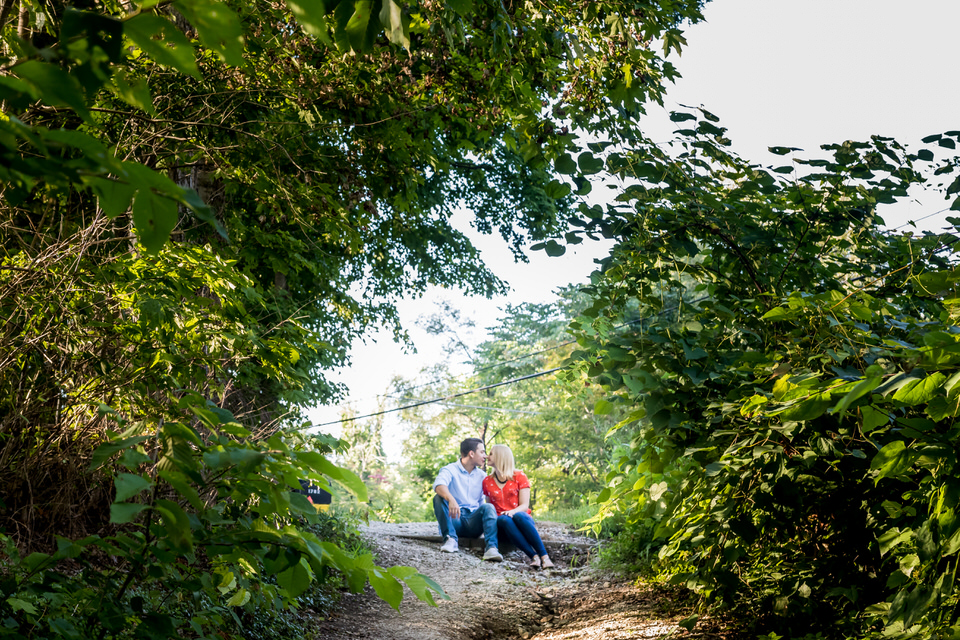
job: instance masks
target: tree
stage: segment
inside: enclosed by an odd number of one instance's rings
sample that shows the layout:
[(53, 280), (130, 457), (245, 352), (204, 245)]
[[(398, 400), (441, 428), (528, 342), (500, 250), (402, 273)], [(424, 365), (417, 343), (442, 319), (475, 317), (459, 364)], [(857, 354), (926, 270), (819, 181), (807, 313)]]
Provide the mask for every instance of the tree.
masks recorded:
[(519, 382), (496, 388), (483, 403), (501, 409), (491, 415), (488, 430), (489, 443), (507, 443), (513, 451), (519, 467), (527, 472), (534, 485), (538, 509), (579, 507), (584, 497), (599, 490), (602, 470), (608, 462), (609, 448), (604, 436), (617, 421), (613, 415), (595, 415), (591, 409), (603, 390), (584, 386), (581, 380), (569, 385), (562, 376), (552, 375), (524, 378), (562, 367), (576, 347), (568, 331), (569, 324), (590, 301), (575, 285), (559, 289), (554, 303), (507, 305), (498, 325), (490, 329), (489, 338), (476, 349), (475, 366), (475, 384), (485, 386), (512, 379)]
[[(536, 505), (540, 510), (581, 506), (583, 497), (601, 488), (600, 475), (610, 456), (604, 435), (617, 421), (613, 409), (608, 416), (595, 416), (591, 408), (603, 391), (578, 384), (571, 386), (549, 374), (559, 370), (574, 348), (565, 330), (587, 299), (573, 286), (560, 290), (554, 303), (507, 305), (498, 324), (489, 329), (488, 340), (469, 350), (460, 337), (457, 325), (466, 322), (457, 314), (432, 316), (430, 324), (438, 333), (451, 332), (451, 355), (465, 349), (473, 373), (454, 377), (444, 363), (422, 372), (433, 382), (398, 381), (395, 395), (400, 405), (413, 405), (402, 413), (403, 420), (411, 427), (403, 450), (427, 499), (432, 493), (430, 486), (441, 466), (456, 459), (457, 445), (466, 437), (484, 438), (488, 448), (497, 442), (510, 445), (520, 466), (534, 482)], [(437, 404), (419, 405), (439, 398), (449, 398)]]
[[(463, 201), (476, 207), (475, 227), (500, 234), (514, 246), (564, 230), (568, 190), (550, 175), (554, 164), (568, 168), (576, 142), (568, 126), (594, 133), (634, 117), (676, 72), (648, 47), (657, 40), (676, 47), (681, 21), (699, 19), (699, 1), (642, 5), (624, 2), (423, 2), (401, 6), (392, 0), (258, 3), (182, 0), (172, 3), (86, 2), (82, 7), (9, 1), (0, 6), (4, 64), (0, 79), (0, 177), (3, 181), (0, 305), (8, 321), (0, 338), (0, 453), (4, 527), (21, 546), (55, 552), (16, 563), (0, 609), (24, 637), (126, 634), (130, 620), (155, 637), (175, 637), (190, 624), (199, 636), (233, 614), (233, 607), (289, 603), (314, 578), (337, 568), (356, 590), (366, 581), (397, 607), (404, 583), (429, 601), (434, 584), (407, 567), (385, 570), (303, 533), (292, 520), (314, 515), (287, 491), (305, 476), (322, 483), (337, 479), (363, 497), (363, 484), (326, 460), (338, 444), (329, 439), (302, 442), (289, 431), (301, 426), (301, 407), (338, 395), (321, 372), (346, 362), (347, 344), (374, 323), (385, 323), (401, 335), (392, 301), (435, 283), (484, 294), (502, 287), (448, 216)], [(181, 588), (217, 603), (219, 616), (193, 620), (169, 607), (163, 589)], [(87, 582), (58, 595), (67, 582), (56, 563), (82, 557)], [(105, 572), (92, 561), (98, 552), (123, 559), (123, 565)], [(132, 580), (151, 590), (149, 599), (130, 595)], [(74, 624), (60, 614), (79, 610)]]
[[(584, 354), (577, 370), (606, 388), (606, 401), (630, 412), (617, 428), (631, 436), (632, 448), (610, 468), (598, 523), (616, 511), (625, 514), (632, 535), (643, 532), (647, 550), (657, 551), (659, 569), (712, 602), (749, 616), (757, 630), (796, 635), (816, 632), (836, 637), (871, 634), (933, 636), (955, 632), (957, 596), (952, 579), (960, 537), (955, 513), (957, 382), (954, 235), (883, 232), (878, 207), (904, 198), (912, 185), (926, 185), (956, 194), (956, 156), (937, 161), (929, 148), (914, 152), (887, 138), (823, 146), (828, 158), (805, 160), (788, 148), (770, 148), (790, 161), (766, 168), (733, 156), (716, 118), (705, 110), (673, 114), (682, 128), (670, 148), (641, 140), (607, 152), (606, 167), (628, 182), (617, 202), (605, 208), (584, 208), (583, 231), (615, 237), (618, 245), (594, 277), (594, 303), (576, 324)], [(924, 139), (946, 149), (955, 148), (956, 132)], [(628, 327), (616, 326), (638, 310), (645, 319)]]

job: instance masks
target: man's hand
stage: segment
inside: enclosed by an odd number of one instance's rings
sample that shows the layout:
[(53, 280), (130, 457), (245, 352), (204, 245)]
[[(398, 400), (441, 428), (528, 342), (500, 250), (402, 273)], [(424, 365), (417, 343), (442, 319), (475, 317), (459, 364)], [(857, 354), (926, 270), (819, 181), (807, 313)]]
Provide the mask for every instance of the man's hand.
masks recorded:
[(460, 518), (460, 507), (458, 503), (451, 493), (446, 485), (438, 485), (434, 488), (437, 494), (448, 503), (448, 511), (451, 518), (455, 520)]

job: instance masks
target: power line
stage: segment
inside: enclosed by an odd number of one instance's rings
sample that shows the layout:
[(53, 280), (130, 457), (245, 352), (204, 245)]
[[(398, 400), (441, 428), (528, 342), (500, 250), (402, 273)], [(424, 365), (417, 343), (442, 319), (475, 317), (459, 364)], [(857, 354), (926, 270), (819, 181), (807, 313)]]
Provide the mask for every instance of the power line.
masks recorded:
[[(576, 343), (576, 340), (569, 340), (550, 347), (516, 357), (509, 360), (502, 361), (476, 369), (467, 374), (460, 374), (445, 378), (449, 381), (469, 375), (474, 375), (492, 369), (523, 360), (568, 346)], [(886, 229), (880, 232), (892, 233), (916, 223), (946, 212), (952, 208), (948, 207), (902, 224), (895, 228)], [(445, 380), (438, 377), (424, 383), (399, 389), (397, 393), (403, 393), (426, 387)], [(641, 322), (647, 317), (629, 321), (614, 328), (617, 329)], [(655, 317), (666, 314), (679, 308), (679, 305), (663, 310), (654, 316)], [(385, 398), (396, 397), (391, 394), (375, 394), (375, 398)], [(709, 298), (704, 297), (686, 303), (689, 304), (696, 304)]]
[[(501, 382), (443, 397), (433, 399), (365, 415), (328, 422), (312, 426), (319, 427), (373, 417), (424, 405), (443, 402), (446, 400), (549, 374), (561, 369), (561, 366), (553, 369)], [(449, 380), (467, 375), (475, 375), (483, 371), (496, 368), (568, 346), (578, 341), (570, 340), (543, 349), (473, 370), (470, 374), (462, 374), (447, 379)], [(887, 233), (893, 233), (905, 227), (943, 213), (949, 211), (949, 207), (926, 215), (895, 228), (886, 230)], [(694, 305), (709, 299), (709, 295), (690, 301), (686, 301), (663, 310), (651, 317), (658, 317), (679, 309), (682, 304)], [(403, 393), (441, 382), (442, 378), (435, 378), (429, 382), (397, 390)], [(628, 321), (613, 328), (619, 329), (648, 320), (650, 316)], [(451, 405), (472, 408), (495, 409), (489, 407), (474, 407), (467, 405)], [(944, 249), (957, 242), (957, 238), (952, 242), (946, 243)], [(394, 397), (388, 394), (377, 394), (377, 397)], [(502, 411), (511, 411), (504, 409), (496, 409)]]
[(444, 406), (475, 409), (487, 410), (512, 413), (516, 413), (530, 415), (542, 415), (543, 412), (532, 411), (504, 408), (473, 405), (466, 405), (443, 402)]
[(897, 231), (907, 226), (914, 225), (919, 222), (942, 213), (949, 211), (952, 207), (948, 207), (921, 217), (915, 220), (910, 220), (903, 224), (895, 228), (888, 230), (891, 232)]
[[(347, 419), (329, 422), (314, 426), (318, 427), (377, 416), (409, 408), (443, 401), (447, 399), (489, 389), (557, 371), (564, 367), (558, 367), (551, 370), (528, 375), (445, 397), (410, 405)], [(462, 374), (457, 378), (466, 375), (473, 375), (478, 372), (498, 367), (558, 349), (576, 343), (576, 340), (571, 340), (537, 351), (533, 352), (508, 360), (499, 362), (476, 370), (470, 374)], [(694, 305), (709, 299), (709, 295), (690, 301), (684, 301), (661, 311), (656, 314), (628, 321), (613, 328), (619, 329), (643, 322), (650, 319), (664, 315), (677, 310), (684, 304)], [(440, 378), (435, 378), (429, 382), (398, 390), (399, 393), (403, 393), (444, 381)], [(397, 398), (389, 394), (379, 394), (375, 397)]]
[(557, 367), (552, 369), (535, 373), (469, 390), (438, 398), (422, 401), (408, 405), (364, 415), (347, 418), (315, 425), (311, 425), (311, 428), (327, 426), (335, 424), (339, 424), (382, 415), (416, 407), (442, 402), (459, 397), (534, 378), (553, 373), (562, 369), (564, 367)]

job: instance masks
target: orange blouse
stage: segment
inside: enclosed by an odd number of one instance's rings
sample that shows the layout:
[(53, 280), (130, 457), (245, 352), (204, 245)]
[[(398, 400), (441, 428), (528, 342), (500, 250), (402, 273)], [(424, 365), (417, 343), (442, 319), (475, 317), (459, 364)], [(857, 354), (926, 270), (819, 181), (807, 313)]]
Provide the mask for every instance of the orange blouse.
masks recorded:
[[(487, 497), (487, 501), (494, 505), (498, 515), (519, 506), (519, 491), (525, 488), (530, 489), (529, 479), (521, 471), (515, 471), (514, 476), (501, 487), (497, 483), (493, 475), (486, 476), (482, 482), (483, 494)], [(531, 513), (529, 508), (526, 513)]]

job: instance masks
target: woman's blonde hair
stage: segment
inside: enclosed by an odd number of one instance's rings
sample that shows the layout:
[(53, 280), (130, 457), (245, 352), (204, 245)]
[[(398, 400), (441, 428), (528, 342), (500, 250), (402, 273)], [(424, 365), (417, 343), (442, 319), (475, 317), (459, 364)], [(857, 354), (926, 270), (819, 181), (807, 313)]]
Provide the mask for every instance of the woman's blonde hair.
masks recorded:
[(512, 478), (516, 470), (514, 457), (511, 450), (507, 445), (501, 444), (497, 444), (492, 447), (488, 455), (488, 457), (492, 462), (496, 470), (495, 474), (501, 482), (506, 481)]

